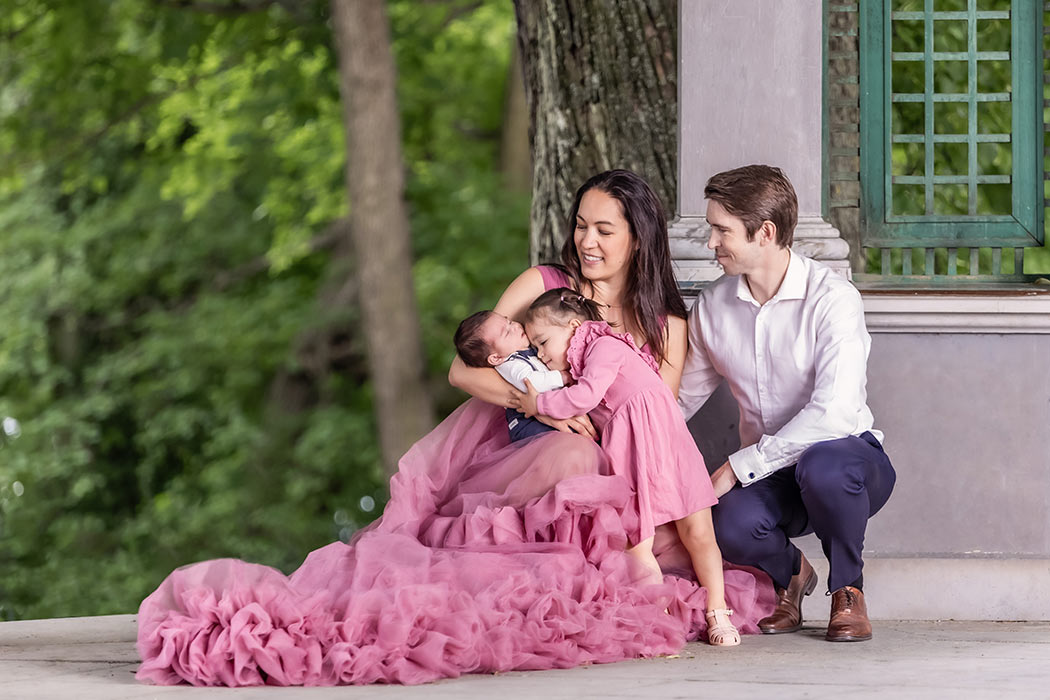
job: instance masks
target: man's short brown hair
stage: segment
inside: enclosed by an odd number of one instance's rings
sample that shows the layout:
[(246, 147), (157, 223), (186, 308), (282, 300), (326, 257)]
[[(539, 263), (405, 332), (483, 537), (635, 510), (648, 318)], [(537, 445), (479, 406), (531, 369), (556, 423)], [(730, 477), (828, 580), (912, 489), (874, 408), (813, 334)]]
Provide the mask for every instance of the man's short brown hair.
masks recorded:
[(789, 180), (779, 168), (765, 165), (749, 165), (719, 173), (710, 178), (705, 187), (705, 197), (720, 204), (728, 213), (741, 219), (746, 229), (748, 241), (753, 240), (755, 233), (767, 219), (776, 226), (776, 242), (780, 247), (787, 248), (791, 246), (798, 216), (797, 196)]

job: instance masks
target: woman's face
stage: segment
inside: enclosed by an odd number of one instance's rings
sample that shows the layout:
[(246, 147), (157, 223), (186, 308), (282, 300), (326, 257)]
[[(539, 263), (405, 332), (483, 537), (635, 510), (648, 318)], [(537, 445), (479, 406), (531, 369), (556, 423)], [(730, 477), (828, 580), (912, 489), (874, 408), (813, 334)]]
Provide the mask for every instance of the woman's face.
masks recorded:
[(608, 194), (598, 189), (592, 189), (583, 194), (577, 214), (574, 233), (574, 241), (579, 258), (583, 277), (591, 281), (607, 281), (625, 278), (636, 245), (627, 222), (623, 214), (620, 202)]
[(572, 335), (582, 323), (576, 319), (571, 319), (566, 326), (553, 323), (545, 316), (541, 315), (526, 324), (526, 331), (530, 341), (537, 351), (537, 356), (549, 369), (557, 371), (568, 370), (567, 352)]

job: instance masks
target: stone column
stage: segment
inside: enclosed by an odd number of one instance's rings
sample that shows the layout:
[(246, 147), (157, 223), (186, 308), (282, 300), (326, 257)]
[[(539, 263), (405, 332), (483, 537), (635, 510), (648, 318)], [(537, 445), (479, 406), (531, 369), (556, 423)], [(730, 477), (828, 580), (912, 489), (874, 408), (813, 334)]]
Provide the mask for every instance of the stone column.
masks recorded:
[(848, 245), (821, 214), (822, 178), (822, 96), (823, 66), (822, 2), (816, 0), (681, 0), (679, 30), (679, 169), (678, 218), (671, 225), (671, 251), (680, 283), (693, 283), (714, 280), (722, 274), (706, 244), (709, 236), (703, 188), (710, 175), (745, 164), (762, 163), (779, 167), (790, 177), (799, 199), (799, 219), (793, 248), (800, 254), (817, 259), (849, 275)]

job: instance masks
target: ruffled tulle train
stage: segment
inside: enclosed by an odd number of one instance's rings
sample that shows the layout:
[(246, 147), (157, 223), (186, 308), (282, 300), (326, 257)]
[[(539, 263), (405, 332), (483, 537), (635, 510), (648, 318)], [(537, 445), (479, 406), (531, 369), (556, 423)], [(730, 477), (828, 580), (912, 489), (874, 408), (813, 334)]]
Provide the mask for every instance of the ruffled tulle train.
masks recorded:
[[(138, 618), (139, 680), (160, 684), (227, 685), (324, 685), (386, 682), (415, 684), (472, 672), (559, 668), (677, 652), (688, 639), (704, 635), (705, 591), (692, 580), (687, 555), (667, 529), (658, 534), (658, 553), (667, 574), (663, 585), (643, 586), (633, 583), (625, 525), (632, 489), (622, 478), (609, 475), (600, 450), (582, 437), (552, 433), (509, 445), (502, 410), (471, 399), (403, 457), (384, 515), (348, 544), (334, 543), (311, 553), (297, 571), (287, 577), (275, 569), (232, 559), (206, 561), (175, 570), (141, 605)], [(742, 632), (756, 632), (755, 622), (771, 611), (774, 600), (768, 577), (753, 571), (730, 568), (725, 571), (727, 596)]]

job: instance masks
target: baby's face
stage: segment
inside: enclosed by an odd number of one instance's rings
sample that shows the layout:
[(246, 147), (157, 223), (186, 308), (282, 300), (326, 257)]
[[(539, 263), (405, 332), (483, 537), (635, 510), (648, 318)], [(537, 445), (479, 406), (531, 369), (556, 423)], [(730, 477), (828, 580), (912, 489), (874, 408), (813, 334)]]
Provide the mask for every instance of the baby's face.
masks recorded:
[(536, 349), (539, 359), (545, 363), (549, 369), (558, 371), (570, 369), (566, 357), (570, 340), (575, 330), (579, 325), (579, 321), (571, 320), (568, 325), (563, 326), (552, 323), (540, 316), (527, 324), (526, 328), (529, 340)]
[(512, 321), (497, 313), (491, 313), (479, 329), (480, 336), (490, 349), (491, 353), (504, 358), (517, 351), (527, 349), (529, 345), (529, 340), (525, 333), (522, 324)]

